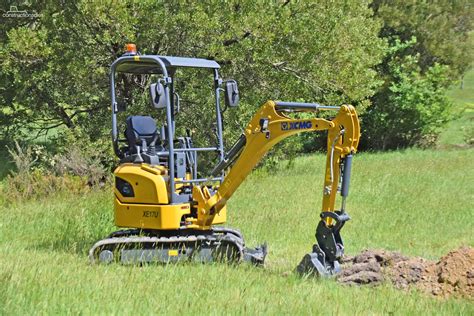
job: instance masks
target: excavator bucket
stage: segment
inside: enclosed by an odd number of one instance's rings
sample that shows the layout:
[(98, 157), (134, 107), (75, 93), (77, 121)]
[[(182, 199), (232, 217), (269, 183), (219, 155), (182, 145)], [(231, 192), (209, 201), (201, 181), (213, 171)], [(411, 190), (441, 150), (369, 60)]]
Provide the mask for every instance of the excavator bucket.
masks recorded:
[[(339, 262), (344, 253), (344, 248), (341, 236), (340, 235), (340, 230), (350, 218), (345, 212), (335, 211), (337, 212), (321, 212), (321, 220), (320, 220), (316, 230), (316, 235), (317, 244), (313, 244), (313, 249), (311, 253), (305, 255), (299, 265), (297, 266), (296, 271), (299, 275), (306, 276), (317, 276), (328, 277), (339, 273), (341, 269)], [(326, 219), (331, 218), (335, 224), (328, 225)]]
[(331, 262), (327, 260), (325, 255), (317, 245), (313, 245), (313, 252), (305, 255), (297, 267), (296, 271), (299, 275), (304, 276), (325, 277), (329, 277), (336, 274), (340, 272), (340, 266), (338, 261)]

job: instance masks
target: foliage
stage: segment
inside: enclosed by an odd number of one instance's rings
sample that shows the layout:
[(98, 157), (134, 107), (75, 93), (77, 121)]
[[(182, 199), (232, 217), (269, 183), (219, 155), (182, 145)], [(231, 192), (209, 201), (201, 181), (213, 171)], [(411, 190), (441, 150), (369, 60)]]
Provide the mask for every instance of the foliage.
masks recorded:
[(465, 132), (464, 139), (467, 145), (474, 146), (474, 126), (470, 126)]
[(87, 192), (92, 187), (104, 186), (108, 178), (108, 173), (103, 166), (104, 162), (102, 162), (92, 153), (74, 146), (67, 149), (64, 153), (60, 153), (53, 155), (42, 145), (35, 145), (27, 147), (22, 147), (16, 141), (15, 148), (8, 148), (8, 151), (16, 167), (5, 180), (5, 184), (2, 188), (2, 196), (6, 201), (11, 202), (19, 201), (25, 199), (44, 197), (61, 191), (65, 191), (71, 194), (75, 194)]
[(468, 68), (472, 61), (473, 38), (470, 34), (473, 25), (474, 15), (469, 1), (437, 1), (437, 3), (375, 0), (371, 5), (377, 18), (384, 20), (380, 36), (387, 39), (390, 46), (382, 63), (378, 66), (379, 76), (385, 82), (371, 99), (372, 105), (368, 112), (363, 115), (363, 132), (362, 147), (373, 149), (394, 149), (416, 145), (429, 146), (434, 144), (443, 125), (448, 121), (451, 104), (445, 95), (449, 86), (461, 77)]
[[(293, 3), (288, 1), (268, 3), (250, 1), (238, 3), (215, 1), (186, 3), (178, 1), (129, 1), (80, 1), (76, 3), (38, 3), (20, 8), (40, 12), (42, 16), (35, 19), (7, 19), (0, 27), (2, 63), (0, 130), (2, 137), (8, 139), (24, 139), (48, 132), (50, 136), (61, 139), (61, 131), (76, 129), (91, 141), (107, 138), (110, 133), (109, 121), (108, 69), (112, 61), (122, 54), (123, 44), (134, 41), (142, 54), (177, 55), (215, 59), (221, 63), (223, 78), (234, 78), (239, 82), (242, 99), (240, 109), (225, 112), (225, 134), (229, 145), (235, 140), (256, 109), (268, 99), (315, 101), (332, 104), (349, 103), (364, 105), (379, 84), (373, 66), (380, 62), (385, 42), (377, 37), (381, 24), (371, 18), (372, 13), (366, 1), (358, 2), (337, 1), (329, 3), (322, 1)], [(182, 110), (177, 119), (181, 122), (194, 122), (196, 142), (200, 142), (212, 132), (211, 119), (214, 115), (210, 97), (212, 78), (207, 74), (197, 73), (186, 80), (178, 74), (177, 83), (182, 100)], [(140, 113), (149, 112), (147, 97), (136, 97), (143, 94), (149, 79), (126, 76), (119, 80), (135, 87), (119, 92), (131, 110)], [(280, 153), (283, 157), (299, 142), (292, 139)]]
[(57, 176), (49, 173), (44, 173), (37, 170), (27, 173), (15, 173), (6, 177), (5, 186), (1, 188), (2, 198), (6, 201), (12, 203), (33, 198), (45, 197), (53, 195), (60, 191), (65, 191), (74, 194), (83, 193), (88, 191), (87, 183), (81, 178), (68, 175)]
[[(424, 119), (419, 122), (416, 112), (402, 110), (394, 116), (386, 109), (407, 109), (405, 97), (415, 98), (419, 108), (429, 109), (428, 102), (445, 102), (441, 99), (416, 98), (417, 94), (441, 93), (448, 84), (462, 75), (472, 60), (473, 38), (469, 36), (474, 18), (467, 0), (453, 2), (445, 0), (434, 3), (377, 0), (373, 1), (336, 1), (224, 2), (215, 0), (203, 2), (126, 1), (37, 2), (23, 5), (19, 9), (41, 13), (37, 18), (3, 18), (0, 27), (0, 52), (2, 56), (0, 78), (0, 138), (11, 143), (15, 140), (32, 140), (46, 134), (60, 152), (68, 147), (68, 135), (79, 135), (85, 147), (95, 147), (103, 154), (110, 154), (109, 145), (105, 145), (110, 134), (108, 74), (110, 64), (121, 55), (124, 43), (135, 42), (142, 54), (175, 55), (216, 59), (222, 66), (223, 79), (234, 78), (240, 83), (241, 104), (238, 109), (224, 112), (224, 134), (228, 146), (236, 139), (258, 107), (268, 99), (311, 101), (329, 104), (353, 103), (361, 115), (374, 104), (364, 120), (365, 147), (374, 149), (403, 147), (426, 142), (425, 137), (432, 139), (436, 134), (432, 115), (423, 115)], [(186, 132), (181, 126), (192, 124), (191, 132), (197, 145), (213, 145), (216, 141), (213, 131), (212, 78), (208, 73), (180, 71), (176, 75), (176, 87), (182, 99), (181, 111), (177, 116), (177, 132), (182, 135)], [(118, 96), (129, 108), (129, 114), (151, 113), (163, 124), (163, 115), (149, 108), (146, 90), (152, 79), (148, 76), (118, 76)], [(313, 151), (325, 146), (319, 134), (306, 134), (290, 138), (272, 151), (273, 161), (293, 157), (296, 153)], [(417, 123), (416, 131), (394, 136), (393, 144), (388, 144), (381, 132), (382, 125), (396, 126), (401, 116), (415, 113), (415, 117), (404, 117), (404, 121)], [(412, 45), (400, 48), (396, 40)], [(110, 160), (102, 159), (108, 168), (114, 163)], [(384, 121), (371, 123), (373, 117)], [(375, 110), (382, 111), (374, 117)], [(409, 91), (411, 81), (413, 90)]]
[(444, 131), (440, 135), (438, 143), (438, 148), (464, 148), (468, 146), (474, 146), (474, 69), (471, 68), (465, 75), (462, 82), (458, 85), (452, 86), (448, 93), (448, 95), (454, 104), (452, 113), (454, 117), (452, 121), (450, 121)]
[(429, 146), (434, 144), (441, 129), (450, 117), (450, 102), (446, 94), (446, 88), (450, 82), (447, 75), (449, 70), (447, 66), (436, 63), (423, 73), (419, 65), (419, 55), (414, 56), (410, 55), (398, 56), (399, 51), (407, 49), (417, 41), (414, 37), (410, 42), (403, 43), (395, 39), (386, 62), (386, 85), (375, 95), (373, 104), (365, 114), (363, 118), (363, 124), (366, 134), (364, 141), (369, 148), (393, 149), (417, 145)]
[(418, 40), (403, 54), (419, 57), (418, 63), (423, 73), (436, 63), (448, 66), (448, 75), (451, 80), (458, 80), (470, 66), (473, 60), (472, 52), (474, 48), (474, 39), (471, 34), (474, 18), (474, 12), (472, 8), (472, 2), (468, 0), (443, 0), (434, 2), (394, 0), (375, 0), (371, 5), (377, 18), (383, 19), (383, 25), (380, 35), (385, 38), (398, 38), (403, 42), (408, 42), (413, 36)]

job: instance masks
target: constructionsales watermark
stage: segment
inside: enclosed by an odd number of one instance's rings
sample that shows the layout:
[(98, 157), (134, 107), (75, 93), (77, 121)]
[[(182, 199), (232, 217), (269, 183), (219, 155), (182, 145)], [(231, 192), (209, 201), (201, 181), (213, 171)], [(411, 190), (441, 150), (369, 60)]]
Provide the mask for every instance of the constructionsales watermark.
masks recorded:
[(8, 12), (2, 14), (2, 17), (11, 18), (35, 18), (43, 16), (40, 14), (35, 11), (29, 12), (25, 10), (17, 10), (19, 9), (15, 6), (10, 6), (10, 8)]

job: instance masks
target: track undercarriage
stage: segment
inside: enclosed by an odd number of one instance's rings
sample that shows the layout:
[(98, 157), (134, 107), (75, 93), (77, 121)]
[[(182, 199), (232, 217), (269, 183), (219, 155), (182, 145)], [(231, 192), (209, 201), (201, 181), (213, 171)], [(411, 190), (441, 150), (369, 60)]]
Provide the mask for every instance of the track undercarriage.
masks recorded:
[(134, 229), (116, 231), (104, 239), (99, 241), (90, 249), (89, 258), (92, 263), (105, 263), (118, 262), (124, 264), (163, 263), (169, 263), (189, 261), (206, 263), (211, 262), (223, 262), (238, 263), (243, 261), (263, 266), (267, 252), (266, 244), (253, 248), (246, 248), (243, 236), (238, 230), (224, 227), (213, 227), (212, 230), (206, 231), (186, 229), (174, 231), (146, 230)]

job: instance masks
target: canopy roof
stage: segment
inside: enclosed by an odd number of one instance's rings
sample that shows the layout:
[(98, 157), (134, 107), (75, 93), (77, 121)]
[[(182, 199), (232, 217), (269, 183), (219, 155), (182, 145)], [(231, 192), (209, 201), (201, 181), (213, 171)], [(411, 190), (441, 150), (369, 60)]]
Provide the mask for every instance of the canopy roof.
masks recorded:
[(158, 59), (164, 63), (169, 72), (174, 72), (175, 69), (179, 67), (202, 68), (215, 69), (219, 69), (220, 65), (216, 61), (198, 58), (174, 57), (170, 56), (148, 55), (132, 55), (121, 57), (114, 62), (117, 72), (144, 74), (161, 74), (162, 72)]

